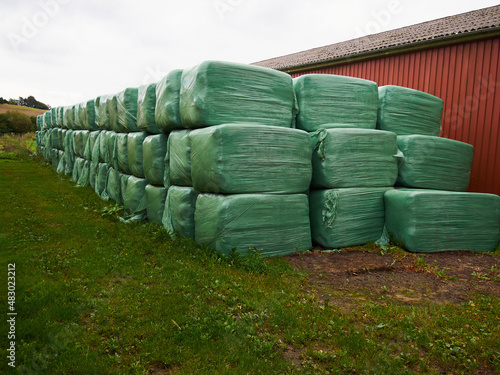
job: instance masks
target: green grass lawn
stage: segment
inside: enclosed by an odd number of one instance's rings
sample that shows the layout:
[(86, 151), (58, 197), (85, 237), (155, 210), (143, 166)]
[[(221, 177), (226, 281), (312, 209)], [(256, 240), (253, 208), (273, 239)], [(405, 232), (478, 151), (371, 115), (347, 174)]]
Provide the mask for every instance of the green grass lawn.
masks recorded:
[[(256, 256), (245, 258), (221, 258), (190, 240), (172, 239), (159, 227), (146, 223), (125, 224), (116, 219), (114, 205), (99, 199), (91, 188), (76, 187), (68, 178), (57, 175), (50, 165), (24, 157), (17, 160), (0, 159), (0, 251), (2, 311), (0, 373), (87, 374), (292, 374), (396, 374), (429, 373), (468, 374), (500, 372), (499, 314), (500, 298), (491, 296), (478, 296), (465, 304), (433, 304), (405, 305), (387, 301), (376, 303), (360, 298), (359, 305), (347, 313), (329, 303), (320, 303), (315, 293), (306, 293), (307, 275), (298, 273), (283, 259), (263, 260)], [(9, 368), (6, 353), (10, 340), (6, 338), (8, 330), (7, 267), (15, 262), (16, 288), (15, 369)]]

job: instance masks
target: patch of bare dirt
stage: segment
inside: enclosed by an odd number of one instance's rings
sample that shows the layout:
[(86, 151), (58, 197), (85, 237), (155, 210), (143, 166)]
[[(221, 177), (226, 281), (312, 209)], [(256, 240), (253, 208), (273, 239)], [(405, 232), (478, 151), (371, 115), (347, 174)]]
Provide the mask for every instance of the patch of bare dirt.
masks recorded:
[(403, 304), (430, 303), (459, 303), (468, 302), (473, 296), (478, 294), (500, 296), (500, 258), (490, 253), (456, 252), (447, 252), (431, 254), (415, 254), (399, 252), (395, 254), (389, 253), (383, 255), (376, 245), (343, 249), (339, 252), (324, 252), (320, 249), (304, 254), (292, 254), (286, 258), (295, 269), (307, 272), (309, 276), (308, 290), (317, 293), (321, 302), (327, 302), (348, 310), (356, 307), (360, 302), (390, 300)]

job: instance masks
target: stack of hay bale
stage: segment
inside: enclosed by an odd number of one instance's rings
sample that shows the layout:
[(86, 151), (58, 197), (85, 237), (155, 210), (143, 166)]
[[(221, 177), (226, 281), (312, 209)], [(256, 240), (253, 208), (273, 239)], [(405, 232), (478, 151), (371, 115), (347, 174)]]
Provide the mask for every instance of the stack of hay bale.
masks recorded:
[(439, 137), (443, 104), (442, 100), (429, 94), (407, 88), (395, 86), (382, 86), (379, 90), (378, 128), (396, 133), (398, 148), (404, 153), (400, 163), (397, 185), (404, 188), (386, 192), (385, 197), (387, 230), (392, 240), (413, 252), (431, 252), (451, 250), (472, 250), (493, 251), (498, 241), (498, 225), (500, 214), (500, 198), (494, 194), (465, 193), (468, 187), (473, 154), (473, 146), (462, 142)]
[(374, 242), (381, 236), (384, 226), (384, 193), (393, 187), (398, 175), (396, 135), (392, 132), (376, 130), (378, 99), (377, 83), (371, 81), (349, 77), (319, 74), (308, 74), (295, 79), (294, 86), (299, 106), (299, 113), (297, 119), (297, 127), (309, 131), (314, 145), (314, 151), (312, 160), (313, 174), (310, 196), (310, 210), (312, 237), (315, 242), (323, 246), (336, 248), (363, 244), (369, 242)]
[[(291, 129), (296, 112), (292, 80), (287, 74), (263, 68), (239, 64), (208, 61), (182, 73), (180, 92), (180, 114), (183, 127), (192, 129), (188, 135), (190, 153), (191, 179), (194, 190), (188, 189), (181, 192), (174, 186), (169, 194), (168, 204), (174, 227), (183, 211), (182, 207), (200, 192), (196, 199), (194, 218), (195, 238), (198, 243), (204, 243), (221, 253), (228, 254), (234, 247), (244, 254), (251, 248), (261, 251), (262, 255), (271, 256), (287, 254), (297, 250), (305, 250), (311, 247), (310, 227), (308, 211), (307, 191), (311, 177), (311, 144), (307, 133), (296, 129)], [(174, 158), (181, 154), (175, 150), (185, 139), (186, 134), (180, 134), (170, 141), (170, 166), (175, 163)]]
[(213, 61), (207, 61), (191, 69), (173, 71), (157, 83), (126, 89), (115, 95), (104, 95), (80, 104), (54, 108), (38, 117), (36, 139), (41, 153), (57, 167), (57, 172), (69, 175), (80, 185), (89, 185), (104, 199), (111, 199), (124, 206), (128, 220), (148, 220), (228, 255), (235, 247), (243, 254), (254, 248), (266, 256), (282, 255), (311, 248), (313, 241), (325, 247), (339, 248), (377, 241), (385, 228), (393, 240), (411, 251), (475, 250), (490, 251), (497, 245), (500, 216), (500, 197), (490, 194), (467, 193), (473, 150), (471, 145), (439, 137), (443, 101), (420, 91), (394, 86), (377, 87), (375, 82), (350, 77), (310, 74), (294, 79), (284, 73), (260, 67)]

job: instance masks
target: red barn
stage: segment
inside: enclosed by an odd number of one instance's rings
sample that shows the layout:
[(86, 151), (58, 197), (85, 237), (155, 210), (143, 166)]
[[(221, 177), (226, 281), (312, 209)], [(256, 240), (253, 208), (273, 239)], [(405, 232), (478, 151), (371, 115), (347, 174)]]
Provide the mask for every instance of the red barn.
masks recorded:
[(439, 19), (326, 46), (254, 63), (258, 65), (284, 71), (295, 77), (309, 73), (336, 74), (363, 78), (377, 82), (379, 86), (391, 84), (417, 89), (444, 99), (441, 136), (472, 144), (475, 149), (469, 191), (500, 194), (500, 5), (487, 8)]

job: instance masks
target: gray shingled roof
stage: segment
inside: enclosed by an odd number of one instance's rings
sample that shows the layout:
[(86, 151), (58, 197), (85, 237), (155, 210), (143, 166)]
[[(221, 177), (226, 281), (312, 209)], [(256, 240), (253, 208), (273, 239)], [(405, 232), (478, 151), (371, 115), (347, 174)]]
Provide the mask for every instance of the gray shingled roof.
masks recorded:
[(414, 25), (375, 34), (351, 40), (275, 58), (253, 63), (255, 65), (281, 70), (328, 61), (348, 56), (396, 47), (400, 47), (411, 44), (445, 38), (453, 38), (457, 36), (483, 30), (500, 28), (500, 5), (447, 17)]

